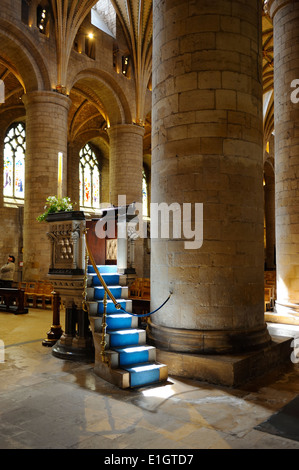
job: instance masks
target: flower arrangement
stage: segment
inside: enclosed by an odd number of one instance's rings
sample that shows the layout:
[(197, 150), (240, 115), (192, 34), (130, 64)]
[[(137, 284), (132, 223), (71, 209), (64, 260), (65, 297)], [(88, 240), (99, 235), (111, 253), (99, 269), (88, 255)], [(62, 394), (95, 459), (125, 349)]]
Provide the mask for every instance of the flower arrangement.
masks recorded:
[(37, 221), (41, 222), (46, 220), (48, 214), (63, 211), (72, 211), (73, 209), (73, 205), (69, 197), (59, 198), (56, 196), (49, 196), (46, 200), (46, 205), (44, 206), (45, 212), (37, 217)]

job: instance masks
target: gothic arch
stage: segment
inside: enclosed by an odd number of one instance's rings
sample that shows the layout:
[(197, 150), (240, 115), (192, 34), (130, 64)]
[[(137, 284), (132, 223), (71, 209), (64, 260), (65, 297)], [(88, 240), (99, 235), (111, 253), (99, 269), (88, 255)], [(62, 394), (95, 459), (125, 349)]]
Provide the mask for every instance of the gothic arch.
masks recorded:
[(70, 95), (72, 92), (80, 94), (88, 100), (92, 101), (97, 106), (105, 121), (107, 126), (125, 123), (132, 123), (132, 115), (128, 101), (122, 89), (112, 77), (107, 73), (100, 70), (93, 70), (89, 69), (81, 72), (74, 78), (70, 87)]
[(24, 88), (24, 93), (37, 90), (51, 90), (51, 85), (48, 72), (42, 56), (29, 37), (22, 31), (6, 20), (0, 19), (1, 63), (7, 63)]
[(270, 157), (266, 159), (264, 163), (264, 175), (266, 182), (270, 182), (274, 184), (275, 177), (274, 160), (272, 157)]

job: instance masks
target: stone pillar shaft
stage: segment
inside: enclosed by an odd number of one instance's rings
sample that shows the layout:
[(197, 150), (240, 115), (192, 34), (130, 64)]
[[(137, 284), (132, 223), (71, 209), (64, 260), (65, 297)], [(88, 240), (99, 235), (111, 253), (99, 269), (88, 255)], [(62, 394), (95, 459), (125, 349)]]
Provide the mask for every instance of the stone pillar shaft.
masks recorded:
[(291, 86), (292, 81), (299, 79), (299, 3), (295, 1), (269, 1), (269, 11), (273, 20), (274, 42), (274, 116), (275, 138), (275, 180), (276, 240), (277, 295), (276, 310), (279, 314), (292, 314), (299, 315), (299, 189), (298, 185), (299, 177), (299, 104), (292, 101), (292, 91), (296, 91)]
[(151, 310), (157, 308), (167, 297), (169, 290), (173, 288), (173, 296), (166, 306), (152, 317), (149, 333), (158, 348), (191, 353), (228, 353), (264, 346), (270, 339), (264, 321), (263, 294), (263, 151), (262, 118), (261, 41), (261, 3), (254, 0), (244, 3), (234, 0), (208, 2), (204, 0), (181, 0), (174, 3), (154, 1), (152, 147), (152, 203), (179, 203), (182, 210), (183, 203), (195, 204), (203, 202), (203, 244), (201, 248), (186, 249), (184, 238), (173, 237), (152, 239), (151, 290)]
[(75, 209), (79, 211), (80, 206), (79, 191), (79, 164), (80, 160), (79, 153), (81, 149), (81, 145), (77, 143), (72, 143), (72, 142), (68, 144), (68, 165), (67, 172), (68, 176), (67, 185), (67, 194), (71, 199), (72, 202), (76, 203)]
[(117, 125), (108, 129), (110, 144), (110, 175), (109, 179), (110, 193), (110, 203), (114, 205), (118, 205), (118, 195), (126, 195), (126, 201), (128, 205), (134, 202), (142, 202), (142, 180), (143, 158), (143, 142), (144, 128), (136, 125), (126, 125)]
[(62, 196), (66, 193), (67, 143), (67, 119), (70, 102), (68, 97), (52, 92), (33, 92), (25, 95), (23, 99), (26, 109), (26, 154), (25, 177), (26, 184), (25, 191), (24, 222), (24, 263), (23, 276), (24, 280), (32, 280), (46, 277), (49, 265), (49, 249), (45, 226), (42, 231), (41, 224), (36, 221), (36, 217), (44, 211), (45, 200), (48, 196), (57, 195), (58, 191), (58, 152), (63, 152), (63, 185)]

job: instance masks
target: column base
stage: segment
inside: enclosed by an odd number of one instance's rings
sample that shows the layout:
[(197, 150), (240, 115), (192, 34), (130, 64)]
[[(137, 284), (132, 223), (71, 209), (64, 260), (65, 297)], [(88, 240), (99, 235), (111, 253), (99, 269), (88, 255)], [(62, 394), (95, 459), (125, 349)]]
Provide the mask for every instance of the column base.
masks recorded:
[(50, 330), (47, 334), (47, 338), (46, 338), (42, 341), (42, 345), (45, 346), (52, 347), (61, 337), (63, 333), (63, 331), (60, 325), (52, 325)]
[(77, 361), (82, 362), (94, 362), (94, 347), (86, 348), (82, 348), (69, 346), (61, 343), (60, 339), (52, 348), (52, 355), (61, 359)]
[(292, 351), (291, 344), (293, 338), (277, 337), (273, 336), (270, 345), (262, 349), (241, 354), (235, 355), (200, 355), (171, 352), (157, 349), (157, 361), (167, 364), (169, 375), (205, 381), (210, 383), (232, 387), (239, 386), (248, 381), (263, 375), (280, 366), (285, 366), (291, 364), (291, 355)]
[(177, 353), (200, 354), (236, 354), (263, 348), (270, 344), (271, 340), (266, 324), (260, 326), (252, 329), (242, 330), (235, 329), (225, 330), (194, 330), (161, 326), (154, 323), (149, 319), (147, 330), (147, 335), (149, 342), (159, 349)]

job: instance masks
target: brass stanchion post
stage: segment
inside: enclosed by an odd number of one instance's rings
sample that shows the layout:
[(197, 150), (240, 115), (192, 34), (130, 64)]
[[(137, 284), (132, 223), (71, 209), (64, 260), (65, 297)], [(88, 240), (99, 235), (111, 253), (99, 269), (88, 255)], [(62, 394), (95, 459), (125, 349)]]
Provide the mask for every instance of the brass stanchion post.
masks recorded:
[(47, 338), (43, 340), (42, 345), (51, 347), (52, 346), (59, 340), (63, 332), (63, 331), (60, 324), (60, 297), (58, 293), (54, 292), (52, 292), (53, 296), (53, 323), (48, 333), (47, 334)]
[(105, 354), (106, 342), (106, 331), (107, 325), (106, 321), (107, 303), (107, 294), (105, 290), (104, 295), (103, 308), (104, 306), (102, 321), (102, 333), (101, 350), (102, 362), (107, 362), (106, 353)]

